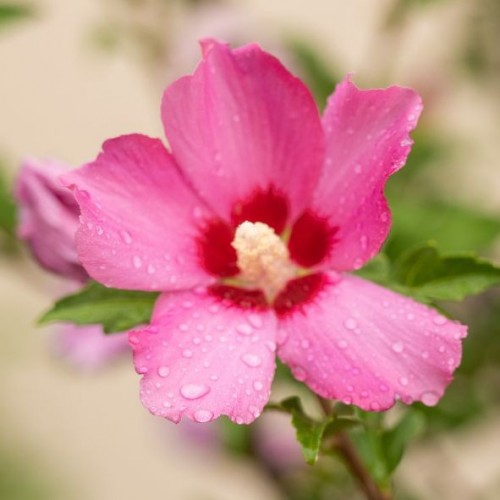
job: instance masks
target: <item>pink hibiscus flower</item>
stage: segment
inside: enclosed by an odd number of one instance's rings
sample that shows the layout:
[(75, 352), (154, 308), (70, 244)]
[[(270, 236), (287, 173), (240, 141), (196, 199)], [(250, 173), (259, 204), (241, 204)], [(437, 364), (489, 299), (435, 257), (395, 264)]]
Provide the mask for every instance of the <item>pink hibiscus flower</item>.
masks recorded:
[(219, 42), (203, 42), (203, 59), (193, 75), (179, 79), (165, 90), (161, 113), (170, 151), (159, 140), (135, 134), (106, 141), (97, 160), (63, 177), (63, 182), (72, 189), (81, 209), (81, 224), (76, 236), (80, 260), (90, 275), (101, 283), (118, 288), (161, 291), (150, 324), (128, 333), (137, 372), (141, 374), (141, 401), (151, 412), (177, 422), (183, 415), (202, 423), (224, 414), (237, 423), (249, 423), (259, 415), (268, 400), (275, 367), (275, 354), (290, 367), (294, 376), (324, 398), (332, 398), (373, 411), (388, 409), (399, 399), (407, 403), (419, 400), (428, 405), (436, 405), (460, 360), (465, 327), (438, 314), (435, 310), (346, 272), (360, 267), (378, 252), (390, 229), (390, 213), (382, 191), (387, 178), (404, 164), (412, 143), (409, 136), (423, 107), (418, 94), (406, 88), (361, 91), (347, 78), (336, 88), (321, 119), (309, 90), (274, 58), (253, 44), (234, 50)]

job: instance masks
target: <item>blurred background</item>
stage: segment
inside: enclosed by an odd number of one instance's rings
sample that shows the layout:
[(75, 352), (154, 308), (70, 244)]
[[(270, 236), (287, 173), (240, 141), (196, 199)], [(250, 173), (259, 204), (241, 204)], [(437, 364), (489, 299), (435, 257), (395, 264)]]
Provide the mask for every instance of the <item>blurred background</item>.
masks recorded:
[[(394, 229), (385, 251), (393, 257), (414, 244), (434, 239), (443, 251), (472, 251), (500, 261), (500, 4), (497, 0), (265, 0), (34, 0), (30, 2), (0, 2), (0, 159), (1, 167), (0, 242), (0, 499), (94, 500), (156, 498), (187, 500), (357, 498), (340, 462), (331, 461), (319, 465), (314, 481), (304, 481), (307, 473), (286, 417), (265, 414), (251, 433), (233, 426), (211, 427), (176, 426), (149, 415), (138, 400), (138, 380), (127, 353), (112, 362), (86, 365), (62, 355), (54, 328), (34, 328), (35, 320), (64, 289), (58, 280), (37, 268), (13, 237), (14, 210), (6, 195), (24, 157), (54, 158), (75, 167), (95, 157), (104, 139), (133, 131), (162, 137), (159, 109), (162, 89), (172, 80), (193, 69), (199, 56), (197, 40), (207, 35), (224, 39), (235, 45), (255, 41), (278, 56), (310, 85), (321, 108), (338, 80), (351, 71), (358, 86), (408, 85), (423, 95), (425, 109), (409, 165), (389, 182), (388, 193), (394, 213)], [(426, 419), (427, 427), (412, 444), (396, 474), (397, 499), (500, 499), (500, 295), (493, 291), (458, 305), (442, 305), (471, 327), (463, 362), (441, 405), (432, 409), (416, 408)], [(321, 474), (338, 476), (338, 490), (322, 490)], [(295, 392), (278, 380), (277, 395)], [(252, 456), (266, 455), (265, 465), (257, 465)]]

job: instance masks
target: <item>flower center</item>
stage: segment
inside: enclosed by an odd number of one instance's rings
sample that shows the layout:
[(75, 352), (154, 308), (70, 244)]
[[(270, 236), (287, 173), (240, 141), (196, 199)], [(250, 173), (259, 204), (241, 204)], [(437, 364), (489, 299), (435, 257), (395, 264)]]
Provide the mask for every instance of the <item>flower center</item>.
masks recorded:
[(234, 238), (231, 244), (236, 251), (237, 257), (237, 265), (240, 271), (240, 279), (252, 286), (258, 287), (263, 291), (270, 302), (274, 299), (279, 292), (283, 289), (290, 279), (296, 276), (297, 270), (290, 258), (288, 248), (271, 227), (264, 223), (244, 221), (236, 229)]

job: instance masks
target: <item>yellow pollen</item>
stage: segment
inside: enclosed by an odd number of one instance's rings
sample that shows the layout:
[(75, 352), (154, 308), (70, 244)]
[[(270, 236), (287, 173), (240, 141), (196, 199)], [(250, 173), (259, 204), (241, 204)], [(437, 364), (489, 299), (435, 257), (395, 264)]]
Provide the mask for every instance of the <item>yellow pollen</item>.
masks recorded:
[(241, 272), (240, 279), (263, 290), (268, 300), (273, 300), (291, 278), (295, 276), (297, 270), (291, 261), (287, 247), (274, 230), (265, 223), (245, 221), (237, 227), (234, 238), (231, 244), (235, 248), (237, 255), (237, 264)]

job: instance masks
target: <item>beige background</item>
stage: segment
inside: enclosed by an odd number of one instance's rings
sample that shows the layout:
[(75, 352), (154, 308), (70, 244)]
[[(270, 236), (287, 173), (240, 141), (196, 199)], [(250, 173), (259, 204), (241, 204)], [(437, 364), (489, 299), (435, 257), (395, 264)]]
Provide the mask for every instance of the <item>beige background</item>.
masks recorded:
[[(59, 485), (54, 500), (95, 500), (151, 498), (180, 499), (277, 499), (271, 486), (247, 465), (184, 447), (175, 427), (148, 415), (138, 401), (138, 378), (126, 360), (93, 377), (76, 374), (51, 356), (48, 339), (50, 332), (33, 328), (35, 317), (50, 304), (53, 281), (25, 262), (0, 259), (0, 439), (12, 452), (35, 467), (50, 483)], [(0, 38), (0, 151), (7, 157), (12, 174), (24, 155), (58, 158), (75, 166), (95, 157), (104, 138), (134, 131), (160, 136), (159, 103), (162, 80), (176, 73), (173, 69), (154, 76), (126, 54), (105, 55), (92, 48), (89, 34), (104, 12), (104, 0), (47, 0), (40, 3), (40, 18), (5, 32)], [(306, 38), (343, 72), (356, 71), (356, 80), (421, 85), (430, 72), (439, 83), (441, 98), (427, 108), (426, 116), (462, 144), (459, 157), (434, 175), (446, 194), (495, 214), (500, 214), (499, 160), (499, 95), (457, 77), (451, 64), (471, 2), (449, 1), (427, 8), (413, 18), (396, 52), (391, 39), (378, 31), (389, 0), (277, 0), (232, 1), (232, 4), (245, 9), (249, 24), (258, 27), (259, 33), (247, 38), (276, 40), (279, 35), (292, 33)], [(457, 435), (449, 435), (425, 449), (414, 449), (399, 474), (426, 498), (459, 499), (498, 498), (500, 472), (498, 415)], [(176, 8), (172, 25), (174, 45), (181, 54), (193, 34), (182, 15), (182, 9)]]

